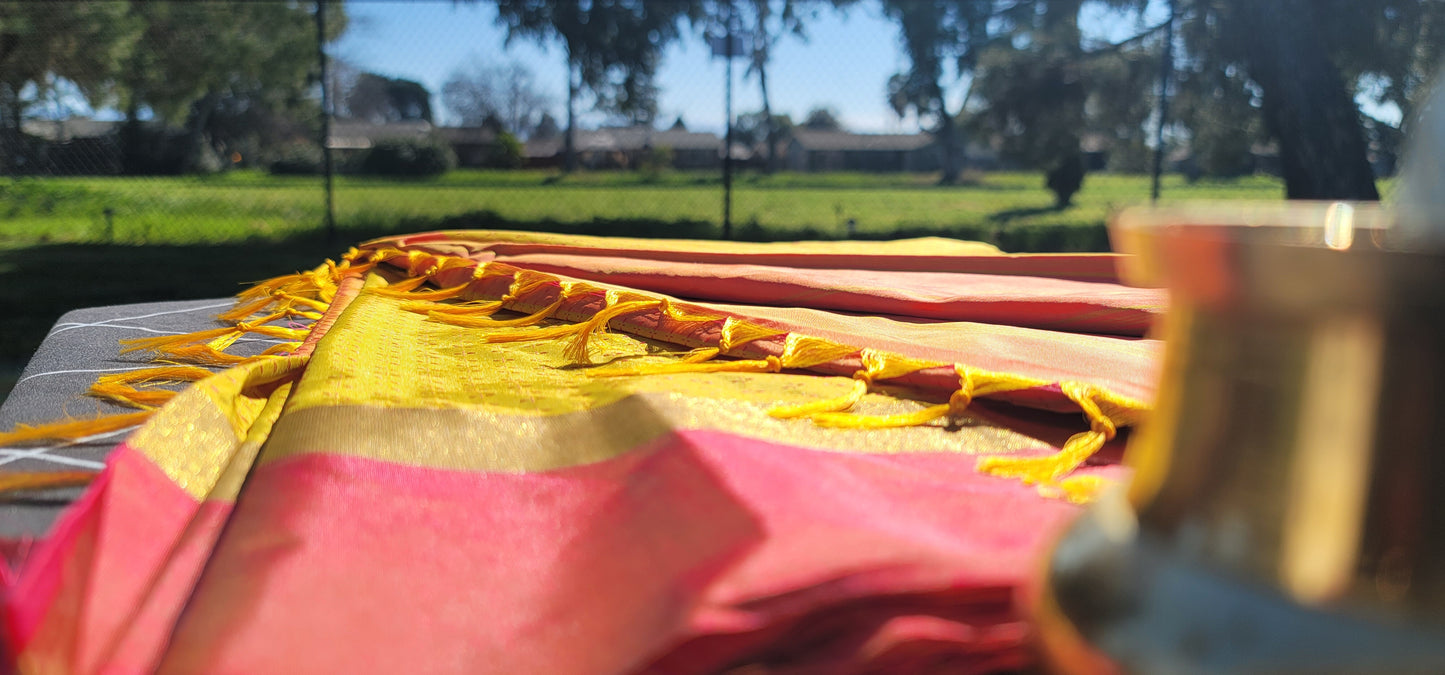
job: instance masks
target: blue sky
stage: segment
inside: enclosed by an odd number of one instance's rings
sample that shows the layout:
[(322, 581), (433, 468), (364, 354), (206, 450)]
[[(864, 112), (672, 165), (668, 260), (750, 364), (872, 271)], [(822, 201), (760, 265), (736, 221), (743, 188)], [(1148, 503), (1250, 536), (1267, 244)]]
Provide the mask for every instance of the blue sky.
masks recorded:
[[(362, 69), (421, 82), (434, 94), (433, 106), (443, 123), (449, 122), (439, 95), (443, 84), (457, 67), (478, 61), (484, 64), (522, 63), (532, 71), (540, 88), (553, 98), (552, 113), (561, 120), (567, 73), (560, 48), (521, 41), (505, 45), (505, 31), (496, 25), (494, 7), (488, 2), (347, 0), (350, 28), (328, 53)], [(786, 36), (776, 48), (769, 76), (774, 111), (801, 120), (812, 107), (831, 107), (850, 130), (877, 133), (918, 131), (916, 118), (899, 119), (885, 102), (887, 78), (905, 68), (897, 28), (884, 18), (876, 0), (864, 0), (845, 12), (823, 10), (808, 25), (808, 39)], [(700, 36), (690, 33), (667, 48), (658, 80), (660, 88), (660, 125), (682, 115), (690, 129), (720, 132), (724, 129), (724, 63), (711, 55)], [(1080, 23), (1086, 37), (1116, 41), (1137, 33), (1142, 26), (1137, 17), (1115, 13), (1087, 4)], [(741, 114), (761, 109), (756, 80), (744, 75), (744, 62), (738, 59), (734, 69), (734, 113)], [(73, 91), (58, 110), (39, 105), (29, 113), (40, 117), (91, 114), (103, 119), (119, 119), (120, 113), (112, 109), (93, 111)], [(1366, 113), (1393, 124), (1399, 124), (1399, 108), (1374, 106), (1362, 96), (1358, 99)], [(1152, 0), (1143, 25), (1155, 25), (1164, 18), (1164, 1)], [(595, 126), (607, 120), (602, 114), (583, 114), (582, 125)], [(951, 106), (956, 109), (965, 86), (954, 82)]]
[[(439, 91), (453, 70), (472, 59), (495, 64), (516, 60), (532, 70), (540, 86), (554, 98), (554, 114), (561, 120), (566, 74), (562, 51), (555, 46), (545, 49), (527, 41), (505, 45), (505, 31), (495, 24), (495, 10), (489, 3), (417, 2), (368, 2), (347, 2), (350, 28), (330, 53), (365, 70), (420, 81), (434, 93), (434, 108), (442, 112)], [(917, 119), (899, 119), (886, 103), (886, 81), (906, 66), (895, 25), (885, 19), (875, 2), (864, 2), (842, 13), (823, 10), (809, 26), (807, 42), (789, 36), (778, 45), (768, 76), (773, 109), (800, 121), (812, 107), (827, 106), (836, 111), (847, 129), (864, 132), (916, 132)], [(712, 57), (699, 35), (690, 34), (667, 49), (658, 79), (661, 90), (659, 121), (668, 123), (680, 114), (691, 129), (721, 131), (724, 126), (724, 61)], [(1082, 21), (1086, 32), (1102, 37), (1124, 37), (1137, 28), (1136, 21), (1094, 11)], [(755, 79), (743, 77), (744, 64), (740, 59), (734, 66), (734, 113), (739, 114), (759, 110), (762, 102)], [(601, 115), (583, 117), (584, 124), (594, 125), (605, 121)]]

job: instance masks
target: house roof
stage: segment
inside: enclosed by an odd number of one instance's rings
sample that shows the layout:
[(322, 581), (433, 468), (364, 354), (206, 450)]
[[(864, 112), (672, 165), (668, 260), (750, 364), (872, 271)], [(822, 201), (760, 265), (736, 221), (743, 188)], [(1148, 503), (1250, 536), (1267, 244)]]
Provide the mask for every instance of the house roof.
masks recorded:
[(495, 142), (498, 135), (496, 131), (489, 127), (439, 127), (434, 130), (442, 139), (452, 144), (489, 144)]
[(22, 133), (50, 141), (66, 141), (77, 138), (93, 138), (108, 135), (119, 126), (121, 122), (92, 120), (88, 118), (71, 118), (59, 121), (28, 119), (21, 122)]
[(429, 123), (423, 120), (395, 122), (380, 124), (365, 121), (351, 120), (336, 120), (331, 123), (327, 146), (333, 149), (358, 150), (371, 148), (377, 140), (404, 139), (421, 139), (431, 134), (435, 128)]
[(859, 134), (842, 131), (830, 131), (796, 128), (791, 132), (794, 141), (804, 150), (819, 151), (908, 151), (921, 149), (933, 143), (932, 136), (925, 134)]
[[(587, 130), (580, 129), (576, 130), (575, 145), (578, 152), (594, 151), (598, 152), (635, 151), (650, 147), (655, 148), (667, 147), (676, 150), (707, 150), (721, 152), (722, 142), (715, 134), (702, 132), (691, 132), (683, 130), (659, 130), (644, 126), (615, 127)], [(560, 134), (558, 137), (527, 142), (525, 146), (525, 155), (531, 157), (550, 157), (562, 152), (565, 140)]]

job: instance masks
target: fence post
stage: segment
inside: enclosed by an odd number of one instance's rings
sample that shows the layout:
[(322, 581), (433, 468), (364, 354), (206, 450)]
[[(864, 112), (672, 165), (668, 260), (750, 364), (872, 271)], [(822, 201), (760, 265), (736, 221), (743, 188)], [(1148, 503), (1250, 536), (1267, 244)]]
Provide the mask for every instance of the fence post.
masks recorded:
[(1164, 132), (1168, 111), (1168, 89), (1172, 73), (1173, 59), (1173, 31), (1176, 14), (1176, 6), (1174, 0), (1169, 0), (1169, 16), (1165, 25), (1165, 42), (1163, 48), (1159, 85), (1158, 116), (1158, 126), (1156, 132), (1156, 147), (1153, 160), (1151, 188), (1151, 203), (1157, 203), (1161, 190), (1161, 178), (1165, 150), (1164, 141)]
[(731, 207), (732, 197), (732, 176), (733, 168), (731, 152), (733, 141), (732, 96), (733, 83), (734, 33), (733, 0), (727, 0), (725, 36), (726, 79), (725, 92), (725, 127), (723, 168), (724, 202), (722, 238), (726, 240), (732, 239)]
[(329, 142), (331, 111), (328, 81), (328, 63), (325, 48), (326, 39), (325, 22), (325, 0), (316, 0), (315, 16), (317, 35), (317, 57), (320, 69), (322, 121), (320, 141), (323, 161), (325, 204), (325, 224), (328, 241), (332, 244), (338, 243), (334, 217), (333, 172), (333, 162)]

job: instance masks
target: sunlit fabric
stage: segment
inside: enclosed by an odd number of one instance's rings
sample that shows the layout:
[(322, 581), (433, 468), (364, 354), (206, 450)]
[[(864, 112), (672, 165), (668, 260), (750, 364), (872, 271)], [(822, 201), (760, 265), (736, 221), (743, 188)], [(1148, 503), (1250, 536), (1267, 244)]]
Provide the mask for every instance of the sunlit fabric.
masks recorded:
[(1117, 285), (1110, 256), (1006, 256), (986, 245), (951, 241), (755, 245), (598, 239), (494, 232), (456, 232), (378, 240), (307, 273), (263, 283), (239, 299), (232, 330), (134, 343), (169, 364), (216, 359), (231, 341), (290, 311), (320, 317), (290, 345), (196, 382), (167, 402), (116, 450), (87, 493), (5, 578), (4, 628), (13, 655), (24, 672), (291, 672), (706, 673), (753, 667), (748, 672), (988, 672), (1028, 668), (1034, 661), (1029, 620), (1018, 604), (1049, 540), (1093, 492), (1126, 479), (1118, 453), (1126, 429), (1147, 415), (1160, 345), (1145, 336), (1164, 307), (1160, 293)]

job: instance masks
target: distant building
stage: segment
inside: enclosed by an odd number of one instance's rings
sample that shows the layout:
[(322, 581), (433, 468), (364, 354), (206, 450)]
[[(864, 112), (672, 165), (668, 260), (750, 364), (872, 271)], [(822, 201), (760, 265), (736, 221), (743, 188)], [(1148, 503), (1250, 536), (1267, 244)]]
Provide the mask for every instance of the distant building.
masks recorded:
[[(715, 134), (677, 129), (657, 130), (646, 125), (588, 130), (577, 129), (575, 136), (575, 148), (580, 166), (591, 169), (638, 168), (646, 162), (647, 156), (655, 151), (664, 150), (670, 154), (672, 167), (679, 169), (711, 169), (721, 166), (722, 141)], [(527, 166), (548, 167), (561, 166), (564, 160), (565, 132), (554, 137), (529, 141), (524, 147)]]
[(450, 145), (457, 159), (458, 167), (476, 168), (488, 166), (497, 149), (498, 133), (490, 127), (440, 127), (435, 130), (438, 136)]
[(122, 172), (122, 155), (117, 134), (120, 123), (78, 117), (61, 120), (47, 120), (27, 119), (21, 122), (21, 132), (32, 139), (29, 151), (18, 156), (21, 171), (61, 175), (114, 175)]
[(820, 172), (825, 171), (902, 172), (924, 172), (938, 170), (941, 165), (939, 148), (930, 134), (859, 134), (842, 131), (827, 131), (798, 128), (792, 131), (782, 163), (785, 168), (794, 171)]
[(407, 140), (422, 141), (433, 137), (445, 143), (453, 150), (459, 167), (479, 168), (487, 166), (495, 151), (498, 137), (497, 131), (489, 127), (437, 127), (423, 120), (393, 122), (381, 124), (354, 120), (334, 120), (332, 124), (327, 146), (343, 158), (363, 152), (382, 140)]
[(423, 120), (395, 122), (380, 124), (365, 121), (339, 119), (331, 121), (326, 146), (344, 156), (356, 154), (371, 148), (380, 140), (424, 140), (433, 134), (434, 128), (432, 124)]
[(1115, 139), (1103, 133), (1085, 132), (1080, 139), (1080, 147), (1086, 170), (1092, 172), (1102, 172), (1108, 169), (1110, 154), (1115, 144)]
[(24, 134), (52, 142), (66, 142), (79, 139), (90, 139), (103, 137), (113, 134), (119, 127), (121, 122), (95, 120), (82, 117), (77, 117), (61, 120), (50, 120), (28, 119), (22, 121), (21, 128)]

